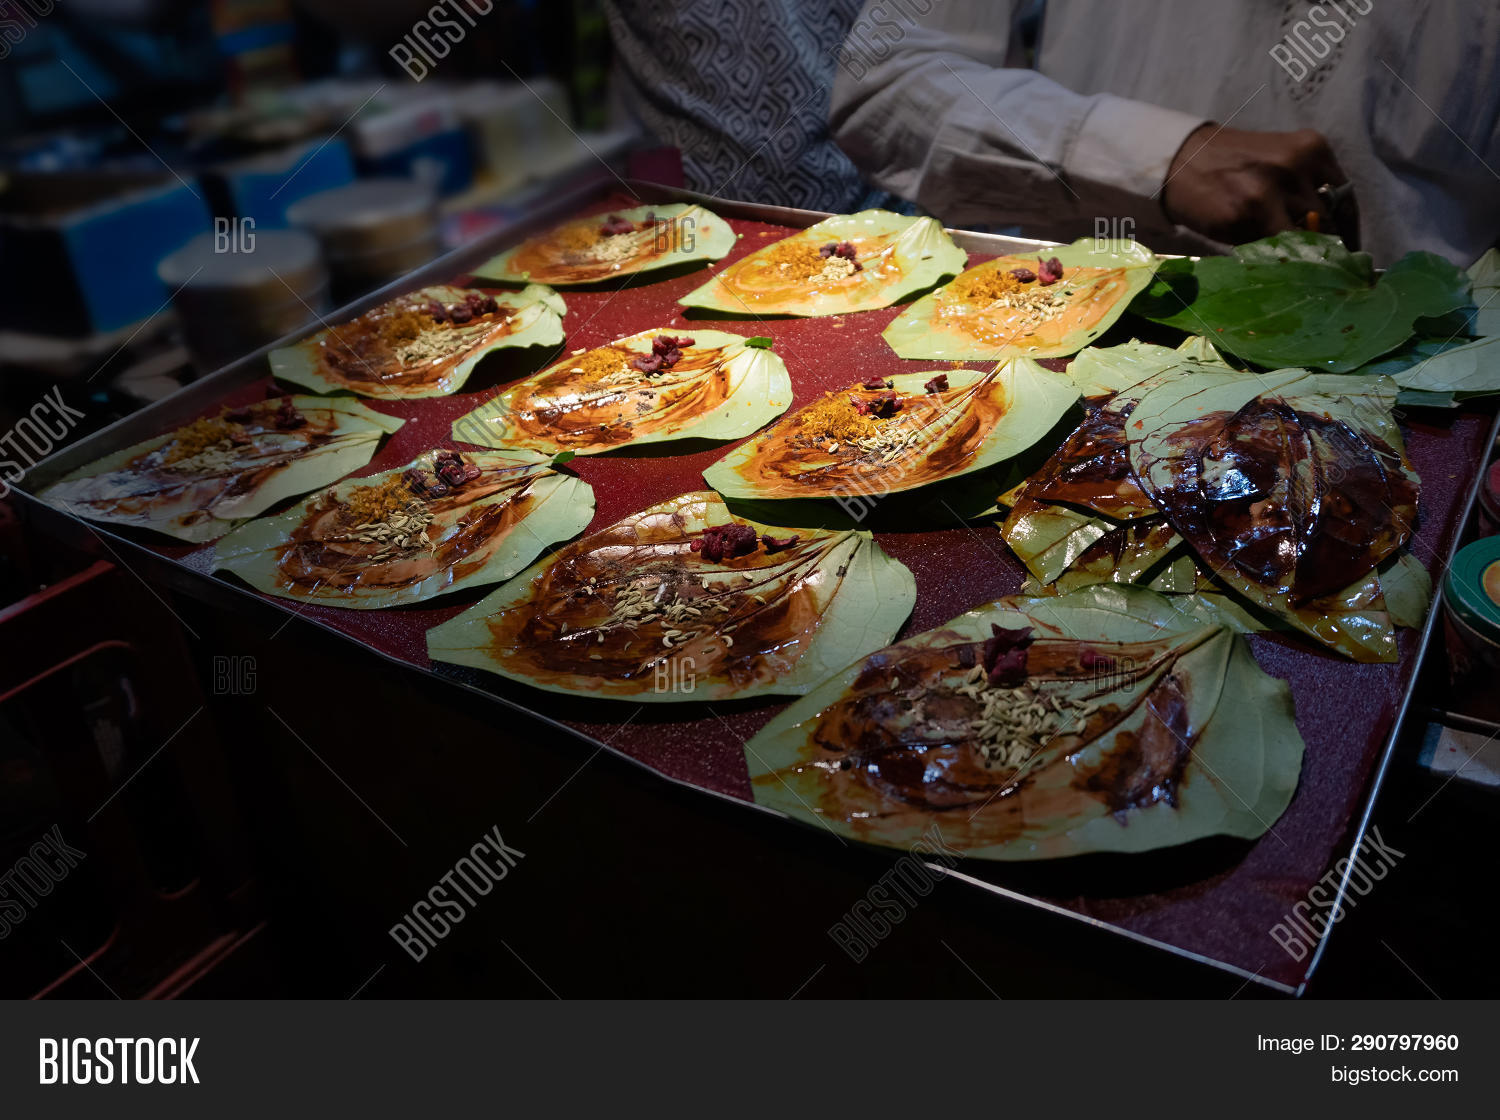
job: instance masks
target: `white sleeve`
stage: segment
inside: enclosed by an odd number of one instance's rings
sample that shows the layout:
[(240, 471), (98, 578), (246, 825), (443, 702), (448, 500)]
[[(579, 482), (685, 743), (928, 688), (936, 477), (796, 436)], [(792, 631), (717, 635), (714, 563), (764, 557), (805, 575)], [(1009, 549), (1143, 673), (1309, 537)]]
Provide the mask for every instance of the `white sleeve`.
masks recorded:
[(912, 6), (868, 1), (841, 49), (830, 114), (833, 136), (858, 167), (879, 186), (911, 199), (949, 223), (1055, 223), (1062, 220), (1132, 215), (1158, 226), (1163, 220), (1158, 191), (1181, 144), (1205, 119), (1108, 94), (1080, 96), (1026, 66), (1014, 28), (1021, 5), (1013, 0), (947, 0), (931, 5), (926, 15), (907, 15)]

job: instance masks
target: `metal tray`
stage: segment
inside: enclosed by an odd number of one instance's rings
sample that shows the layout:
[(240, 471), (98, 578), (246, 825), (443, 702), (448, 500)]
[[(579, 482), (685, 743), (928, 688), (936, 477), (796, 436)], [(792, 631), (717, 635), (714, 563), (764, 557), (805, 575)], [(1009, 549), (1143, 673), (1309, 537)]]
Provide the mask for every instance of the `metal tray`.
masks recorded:
[[(1291, 683), (1308, 752), (1298, 793), (1274, 828), (1255, 843), (1211, 840), (1141, 856), (1099, 855), (1023, 866), (966, 861), (953, 870), (931, 864), (934, 873), (1206, 963), (1288, 994), (1301, 992), (1323, 952), (1327, 935), (1303, 962), (1287, 957), (1268, 932), (1364, 835), (1437, 615), (1436, 608), (1422, 632), (1400, 631), (1400, 663), (1390, 666), (1354, 665), (1281, 635), (1255, 635), (1250, 646), (1263, 669)], [(777, 699), (718, 704), (645, 705), (558, 697), (473, 670), (431, 664), (425, 655), (425, 631), (470, 606), (480, 593), (445, 597), (413, 608), (363, 612), (285, 602), (208, 572), (208, 549), (82, 522), (25, 496), (33, 520), (47, 531), (119, 560), (146, 581), (237, 610), (251, 598), (351, 640), (379, 656), (466, 689), (729, 803), (770, 813), (751, 802), (741, 743), (785, 705)], [(554, 202), (527, 220), (453, 252), (328, 317), (335, 325), (409, 288), (461, 278), (489, 256), (566, 217), (652, 202), (698, 201), (729, 221), (743, 237), (728, 261), (827, 214), (734, 202), (643, 183), (605, 180)], [(920, 599), (902, 636), (930, 628), (975, 605), (1018, 590), (1024, 572), (991, 525), (961, 523), (956, 515), (948, 528), (873, 525), (882, 545), (916, 574)], [(825, 319), (775, 319), (754, 323), (753, 331), (772, 336), (792, 375), (797, 404), (858, 379), (921, 368), (895, 357), (879, 336), (898, 308)], [(1408, 423), (1409, 451), (1424, 480), (1423, 515), (1413, 550), (1431, 569), (1442, 570), (1472, 504), (1478, 480), (1467, 478), (1491, 425), (1485, 414), (1459, 410), (1439, 424)], [(259, 399), (268, 389), (267, 347), (43, 461), (29, 472), (17, 492), (38, 489), (71, 470), (224, 404)], [(650, 327), (679, 330), (701, 324), (744, 333), (747, 323), (686, 315), (675, 301), (709, 274), (702, 269), (586, 290), (566, 289), (568, 348), (589, 347)], [(698, 473), (726, 448), (673, 456), (592, 456), (570, 464), (597, 492), (596, 528), (655, 501), (703, 486)], [(426, 446), (448, 442), (450, 421), (499, 390), (477, 375), (466, 392), (450, 398), (372, 405), (409, 420), (360, 474), (402, 464)], [(1045, 242), (951, 230), (956, 242), (976, 257), (1043, 250)], [(814, 825), (805, 827), (810, 849), (829, 838)]]

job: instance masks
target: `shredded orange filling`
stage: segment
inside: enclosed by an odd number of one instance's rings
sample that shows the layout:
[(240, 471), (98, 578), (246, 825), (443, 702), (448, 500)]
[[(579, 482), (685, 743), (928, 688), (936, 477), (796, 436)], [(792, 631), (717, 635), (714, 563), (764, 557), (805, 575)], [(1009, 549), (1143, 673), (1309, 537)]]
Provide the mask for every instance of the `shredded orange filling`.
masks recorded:
[(344, 518), (354, 524), (382, 523), (393, 514), (401, 512), (418, 499), (401, 475), (393, 475), (379, 483), (355, 488), (344, 500), (342, 514)]
[(806, 242), (785, 241), (766, 250), (766, 265), (771, 274), (799, 282), (808, 281), (822, 273), (828, 261), (821, 256), (818, 248)]
[(435, 326), (435, 322), (429, 315), (405, 307), (379, 319), (378, 328), (382, 339), (389, 344), (395, 344), (412, 340)]
[(196, 420), (177, 431), (163, 458), (163, 463), (171, 463), (194, 456), (230, 437), (236, 426), (232, 422), (216, 418)]
[(983, 302), (993, 301), (1027, 288), (1028, 284), (1022, 282), (1005, 270), (996, 268), (973, 273), (968, 276), (962, 276), (953, 282), (949, 290), (953, 296), (966, 301)]
[(569, 362), (564, 368), (571, 372), (578, 371), (580, 376), (589, 380), (597, 380), (620, 371), (627, 365), (630, 356), (615, 347), (602, 347), (578, 356)]
[(826, 393), (822, 399), (797, 414), (799, 431), (820, 443), (828, 441), (841, 442), (872, 438), (878, 434), (882, 423), (873, 416), (859, 414), (850, 403), (847, 393)]
[(597, 229), (604, 218), (600, 217), (583, 223), (578, 223), (562, 228), (556, 235), (558, 247), (565, 252), (576, 252), (589, 250), (602, 239)]

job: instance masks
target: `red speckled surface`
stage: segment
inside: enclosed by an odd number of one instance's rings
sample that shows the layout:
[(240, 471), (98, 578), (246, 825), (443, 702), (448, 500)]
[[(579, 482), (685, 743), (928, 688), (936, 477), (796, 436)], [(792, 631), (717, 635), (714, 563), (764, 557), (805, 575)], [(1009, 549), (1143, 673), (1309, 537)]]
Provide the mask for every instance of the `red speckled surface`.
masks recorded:
[[(1358, 666), (1281, 636), (1250, 638), (1256, 659), (1269, 674), (1291, 681), (1307, 753), (1297, 797), (1272, 831), (1253, 844), (1214, 841), (1148, 856), (1103, 856), (1026, 866), (965, 863), (963, 872), (1293, 987), (1306, 967), (1287, 956), (1267, 933), (1329, 868), (1363, 793), (1410, 674), (1418, 634), (1403, 630), (1399, 666)], [(679, 333), (696, 325), (747, 335), (768, 334), (792, 375), (796, 408), (824, 392), (867, 377), (942, 367), (894, 357), (879, 334), (898, 312), (896, 308), (828, 319), (749, 321), (688, 317), (674, 301), (706, 280), (706, 269), (654, 282), (640, 277), (618, 290), (565, 290), (567, 349), (591, 348), (654, 326)], [(486, 675), (484, 687), (552, 717), (677, 779), (742, 799), (751, 796), (741, 744), (783, 706), (775, 700), (715, 705), (640, 705), (559, 697)], [(902, 637), (933, 627), (964, 610), (1019, 589), (1023, 573), (992, 525), (908, 532), (876, 530), (880, 544), (915, 573), (919, 601)], [(1408, 424), (1409, 453), (1423, 480), (1421, 520), (1413, 551), (1432, 569), (1447, 552), (1463, 496), (1476, 468), (1489, 419), (1479, 413), (1457, 412), (1440, 425)], [(593, 486), (598, 506), (591, 531), (645, 506), (702, 486), (701, 471), (729, 449), (724, 445), (680, 456), (616, 455), (576, 458), (569, 467)], [(390, 656), (426, 668), (425, 630), (468, 608), (482, 592), (442, 598), (427, 606), (385, 611), (349, 611), (300, 605), (296, 610)], [(462, 395), (441, 399), (371, 405), (408, 421), (361, 474), (388, 469), (448, 440), (451, 421), (497, 393), (501, 384), (482, 365)], [(790, 231), (753, 222), (733, 221), (742, 238), (727, 260), (736, 259)], [(152, 547), (204, 572), (210, 548)], [(524, 364), (533, 370), (551, 359), (538, 349)], [(507, 356), (507, 376), (527, 372)]]

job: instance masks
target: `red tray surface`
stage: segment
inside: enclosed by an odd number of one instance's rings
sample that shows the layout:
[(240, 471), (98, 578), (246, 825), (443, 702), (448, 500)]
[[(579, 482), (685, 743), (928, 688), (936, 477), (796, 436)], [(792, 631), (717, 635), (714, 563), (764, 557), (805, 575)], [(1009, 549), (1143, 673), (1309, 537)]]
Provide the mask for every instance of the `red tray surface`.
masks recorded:
[[(1025, 867), (965, 862), (963, 872), (1289, 986), (1299, 984), (1306, 967), (1281, 949), (1268, 933), (1328, 870), (1392, 723), (1414, 663), (1418, 635), (1400, 631), (1401, 663), (1359, 666), (1280, 636), (1254, 636), (1249, 642), (1262, 669), (1291, 683), (1307, 753), (1297, 795), (1275, 827), (1253, 845), (1208, 843), (1150, 856), (1101, 856)], [(829, 318), (719, 321), (688, 317), (675, 300), (701, 284), (710, 273), (701, 270), (655, 283), (630, 283), (616, 290), (565, 291), (567, 348), (591, 348), (650, 327), (679, 332), (697, 326), (772, 337), (795, 385), (795, 407), (856, 380), (944, 365), (897, 359), (880, 336), (897, 308)], [(752, 798), (742, 744), (784, 706), (777, 700), (716, 705), (649, 705), (561, 698), (486, 675), (491, 690), (556, 719), (674, 778), (741, 799)], [(931, 628), (967, 609), (1019, 590), (1024, 572), (991, 524), (924, 531), (876, 531), (881, 545), (914, 572), (919, 599), (902, 637)], [(1446, 554), (1489, 422), (1481, 413), (1457, 412), (1440, 425), (1407, 421), (1409, 454), (1422, 479), (1422, 515), (1413, 550), (1433, 570)], [(729, 449), (728, 445), (682, 456), (579, 456), (569, 466), (593, 487), (598, 505), (591, 531), (647, 505), (705, 486), (700, 473)], [(446, 597), (427, 607), (361, 612), (299, 604), (294, 610), (397, 659), (426, 668), (425, 631), (470, 607), (479, 593)], [(391, 469), (432, 446), (448, 446), (451, 422), (501, 390), (482, 368), (465, 393), (442, 399), (372, 405), (407, 420), (361, 474)], [(742, 236), (726, 263), (792, 232), (784, 227), (737, 220), (729, 223)], [(206, 574), (211, 549), (151, 545)], [(274, 391), (269, 379), (234, 396), (236, 401)], [(591, 212), (630, 205), (624, 198), (602, 200)]]

